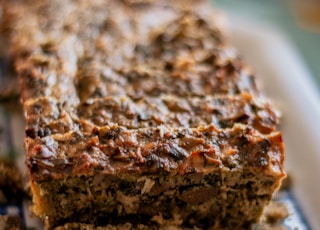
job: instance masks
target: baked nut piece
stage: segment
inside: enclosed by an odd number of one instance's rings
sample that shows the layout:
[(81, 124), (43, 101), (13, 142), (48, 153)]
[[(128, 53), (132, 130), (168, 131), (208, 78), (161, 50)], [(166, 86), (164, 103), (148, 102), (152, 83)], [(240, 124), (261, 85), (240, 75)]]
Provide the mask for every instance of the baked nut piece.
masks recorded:
[(8, 35), (21, 85), (21, 94), (26, 120), (26, 132), (25, 145), (33, 198), (33, 212), (44, 220), (48, 229), (74, 222), (71, 226), (153, 226), (165, 229), (167, 225), (178, 228), (224, 229), (247, 229), (259, 219), (264, 207), (278, 188), (285, 174), (283, 169), (284, 149), (281, 134), (277, 129), (278, 113), (257, 86), (256, 78), (233, 49), (227, 46), (220, 24), (220, 15), (209, 9), (206, 3), (158, 1), (64, 1), (52, 0), (14, 3), (9, 3), (4, 13), (8, 18)]

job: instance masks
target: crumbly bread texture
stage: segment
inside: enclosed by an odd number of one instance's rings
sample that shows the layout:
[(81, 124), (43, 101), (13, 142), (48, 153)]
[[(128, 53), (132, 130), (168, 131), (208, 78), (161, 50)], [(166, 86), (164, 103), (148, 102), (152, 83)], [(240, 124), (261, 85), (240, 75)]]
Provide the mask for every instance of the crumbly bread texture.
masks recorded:
[[(284, 221), (290, 215), (288, 210), (285, 204), (281, 202), (276, 200), (276, 196), (265, 208), (262, 216), (260, 222), (255, 224), (252, 227), (252, 229), (257, 230), (288, 230), (288, 226), (284, 225)], [(201, 229), (195, 226), (189, 228), (183, 227), (178, 226), (173, 224), (160, 227), (156, 224), (147, 226), (142, 224), (133, 225), (133, 224), (128, 222), (121, 224), (117, 225), (113, 225), (109, 224), (104, 226), (95, 227), (95, 226), (91, 224), (75, 223), (67, 223), (61, 226), (56, 227), (55, 230), (74, 230), (72, 229), (90, 230), (94, 229), (101, 230), (127, 230), (131, 229), (142, 230), (158, 230), (156, 229), (164, 230), (168, 229), (173, 230), (199, 230)]]
[(48, 0), (44, 1), (11, 1), (7, 3), (3, 13), (6, 22), (4, 26), (20, 81), (22, 99), (26, 121), (26, 132), (25, 145), (33, 198), (33, 212), (43, 219), (48, 230), (69, 223), (97, 228), (101, 226), (136, 226), (160, 229), (172, 228), (209, 229), (247, 229), (259, 219), (264, 207), (278, 188), (285, 174), (283, 169), (284, 151), (281, 133), (277, 131), (278, 113), (267, 98), (260, 91), (255, 76), (232, 48), (227, 45), (220, 24), (220, 15), (211, 9), (206, 3), (190, 1), (170, 1)]

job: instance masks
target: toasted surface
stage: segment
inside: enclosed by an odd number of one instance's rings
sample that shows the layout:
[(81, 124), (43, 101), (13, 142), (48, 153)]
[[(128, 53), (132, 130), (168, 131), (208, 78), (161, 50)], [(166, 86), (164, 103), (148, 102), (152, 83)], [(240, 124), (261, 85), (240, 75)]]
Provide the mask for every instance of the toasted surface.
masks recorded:
[(78, 132), (71, 132), (63, 135), (57, 134), (47, 137), (32, 139), (26, 138), (26, 148), (28, 153), (27, 162), (32, 176), (35, 180), (63, 178), (67, 176), (84, 175), (92, 175), (98, 171), (109, 174), (130, 173), (151, 174), (166, 173), (183, 175), (188, 173), (197, 172), (204, 173), (224, 168), (239, 170), (249, 168), (253, 171), (260, 171), (268, 175), (281, 178), (283, 174), (282, 167), (283, 158), (279, 154), (284, 150), (280, 133), (274, 133), (267, 135), (262, 135), (254, 130), (238, 124), (232, 129), (224, 130), (217, 130), (214, 126), (202, 127), (195, 129), (169, 129), (164, 127), (130, 130), (117, 126), (97, 128), (90, 136), (85, 136)]

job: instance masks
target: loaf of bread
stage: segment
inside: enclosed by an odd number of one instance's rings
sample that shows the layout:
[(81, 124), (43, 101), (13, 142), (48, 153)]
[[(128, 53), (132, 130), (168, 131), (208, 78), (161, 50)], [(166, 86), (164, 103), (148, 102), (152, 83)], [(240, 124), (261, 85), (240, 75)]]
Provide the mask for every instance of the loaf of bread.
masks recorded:
[(82, 226), (93, 228), (112, 226), (129, 229), (162, 229), (169, 227), (177, 229), (247, 229), (254, 223), (258, 222), (264, 207), (278, 188), (284, 175), (284, 149), (281, 134), (277, 129), (279, 113), (261, 91), (255, 75), (245, 64), (234, 49), (227, 44), (221, 24), (219, 14), (211, 9), (208, 3), (189, 1), (162, 1), (70, 0), (16, 1), (5, 4), (6, 34), (20, 81), (21, 95), (26, 121), (25, 147), (33, 197), (33, 212), (44, 221), (47, 229), (78, 229)]

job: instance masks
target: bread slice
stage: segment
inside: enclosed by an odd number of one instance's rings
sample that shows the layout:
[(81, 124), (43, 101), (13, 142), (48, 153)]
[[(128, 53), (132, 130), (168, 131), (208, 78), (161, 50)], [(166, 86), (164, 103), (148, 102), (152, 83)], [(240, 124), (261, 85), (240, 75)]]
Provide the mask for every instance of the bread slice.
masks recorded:
[(220, 25), (220, 15), (209, 9), (206, 3), (158, 1), (67, 1), (43, 1), (8, 3), (6, 14), (9, 22), (7, 35), (12, 45), (12, 52), (21, 84), (21, 94), (26, 120), (26, 132), (25, 145), (33, 197), (33, 212), (44, 220), (48, 229), (69, 223), (73, 226), (123, 226), (128, 224), (134, 229), (143, 226), (162, 228), (173, 226), (177, 228), (226, 229), (247, 229), (259, 219), (264, 207), (278, 188), (285, 173), (283, 168), (284, 150), (281, 134), (277, 129), (279, 117), (271, 102), (263, 95), (257, 83), (256, 77), (243, 62), (234, 49), (228, 46)]

